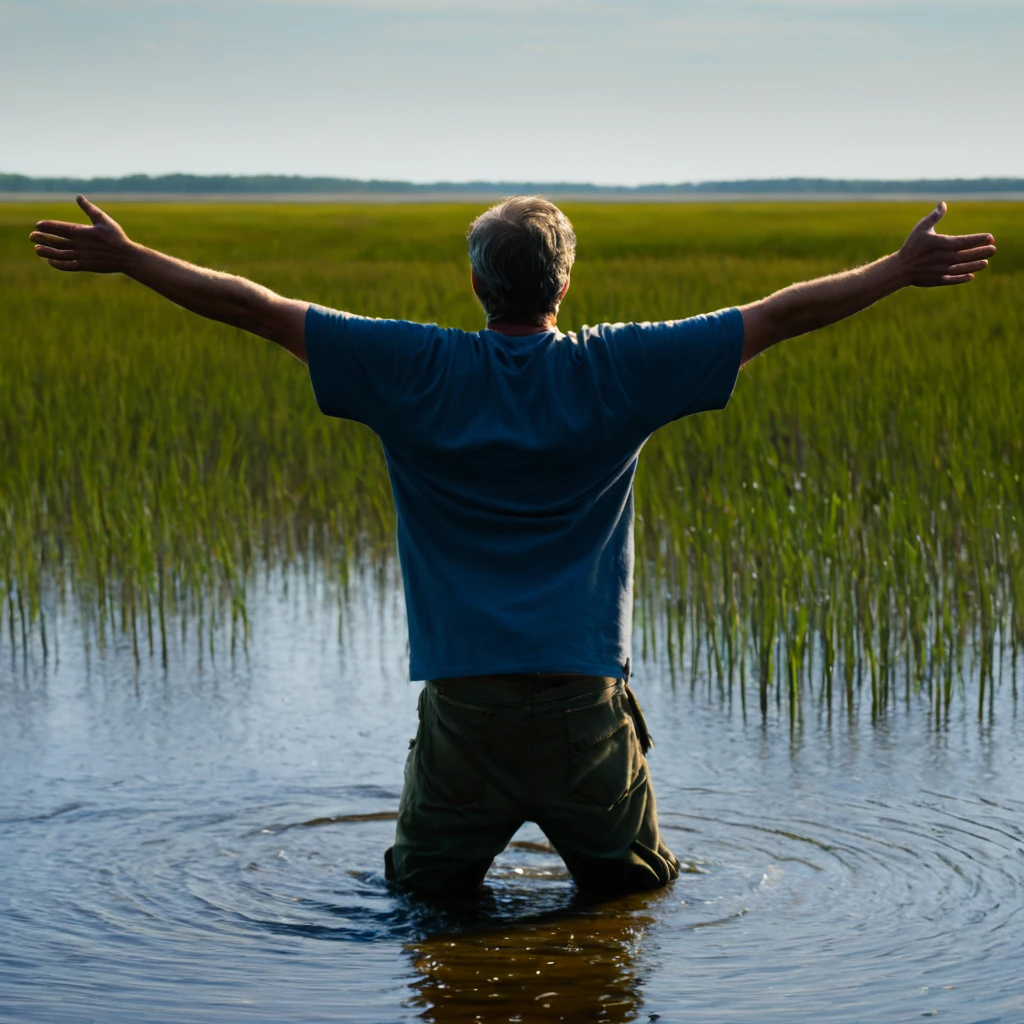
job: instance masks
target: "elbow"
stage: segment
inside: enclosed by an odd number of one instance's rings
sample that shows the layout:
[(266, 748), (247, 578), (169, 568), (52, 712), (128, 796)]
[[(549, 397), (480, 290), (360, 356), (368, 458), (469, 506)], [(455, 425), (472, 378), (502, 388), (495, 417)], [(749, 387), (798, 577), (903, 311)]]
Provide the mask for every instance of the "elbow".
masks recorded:
[(279, 327), (275, 320), (275, 309), (273, 303), (261, 301), (250, 301), (241, 303), (237, 306), (234, 323), (237, 327), (257, 336), (273, 341), (277, 340), (275, 336)]
[(744, 339), (740, 361), (741, 368), (761, 353), (789, 336), (786, 332), (786, 318), (782, 316), (767, 303), (762, 302), (743, 309), (744, 325)]

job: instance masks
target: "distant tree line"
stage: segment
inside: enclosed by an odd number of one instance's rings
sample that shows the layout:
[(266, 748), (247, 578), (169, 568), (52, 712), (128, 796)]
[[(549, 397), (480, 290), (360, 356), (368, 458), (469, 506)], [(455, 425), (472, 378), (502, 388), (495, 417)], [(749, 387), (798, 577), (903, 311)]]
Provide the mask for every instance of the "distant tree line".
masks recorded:
[(269, 175), (246, 176), (173, 174), (153, 176), (140, 174), (117, 177), (74, 178), (70, 177), (38, 177), (0, 173), (0, 193), (51, 193), (88, 192), (194, 194), (430, 194), (457, 193), (506, 194), (538, 192), (578, 194), (666, 195), (692, 193), (744, 193), (785, 194), (844, 193), (857, 194), (886, 193), (935, 194), (1024, 192), (1024, 178), (860, 180), (813, 178), (758, 179), (632, 186), (600, 186), (589, 183), (474, 181), (419, 184), (397, 180)]

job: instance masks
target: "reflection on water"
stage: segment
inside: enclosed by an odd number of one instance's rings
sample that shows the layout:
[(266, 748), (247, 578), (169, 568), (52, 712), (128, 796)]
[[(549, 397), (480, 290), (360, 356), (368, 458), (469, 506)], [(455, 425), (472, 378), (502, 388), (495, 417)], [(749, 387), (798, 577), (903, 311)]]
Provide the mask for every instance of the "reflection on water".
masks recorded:
[(635, 681), (658, 741), (651, 759), (665, 839), (690, 867), (667, 891), (596, 906), (580, 906), (564, 867), (535, 827), (526, 828), (497, 860), (480, 899), (469, 906), (432, 906), (391, 890), (383, 878), (382, 852), (390, 842), (418, 689), (404, 680), (405, 638), (395, 600), (356, 595), (338, 643), (334, 614), (315, 589), (292, 579), (286, 599), (270, 589), (254, 612), (249, 654), (198, 658), (184, 643), (168, 663), (136, 666), (129, 643), (78, 661), (74, 622), (55, 622), (60, 662), (43, 670), (5, 662), (0, 683), (0, 1021), (13, 1024), (291, 1022), (640, 1020), (720, 1022), (890, 1024), (939, 1013), (941, 1019), (1019, 1024), (1024, 1018), (1019, 956), (1024, 942), (1024, 768), (1013, 687), (997, 689), (994, 714), (979, 723), (971, 707), (937, 727), (925, 699), (898, 706), (878, 723), (808, 711), (794, 730), (784, 709), (762, 722), (703, 686), (675, 685), (661, 664), (638, 664)]
[(613, 1023), (634, 1020), (642, 1007), (641, 979), (635, 953), (645, 930), (655, 919), (647, 910), (649, 903), (667, 898), (663, 893), (656, 896), (640, 895), (593, 908), (573, 908), (488, 926), (471, 924), (463, 930), (437, 933), (405, 946), (421, 978), (413, 983), (415, 994), (408, 1004), (420, 1010), (422, 1019), (433, 1024), (459, 1024), (481, 1021), (599, 1021)]

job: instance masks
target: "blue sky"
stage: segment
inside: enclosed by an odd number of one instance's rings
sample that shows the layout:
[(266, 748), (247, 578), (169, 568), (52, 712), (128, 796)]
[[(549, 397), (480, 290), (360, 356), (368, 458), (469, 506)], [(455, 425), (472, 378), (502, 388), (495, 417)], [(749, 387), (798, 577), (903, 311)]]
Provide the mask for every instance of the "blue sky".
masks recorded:
[(0, 0), (0, 170), (34, 174), (213, 173), (298, 173), (416, 180), (571, 180), (626, 184), (796, 175), (877, 178), (1024, 175), (1024, 58), (1024, 0), (816, 0), (669, 2), (665, 0), (202, 0)]

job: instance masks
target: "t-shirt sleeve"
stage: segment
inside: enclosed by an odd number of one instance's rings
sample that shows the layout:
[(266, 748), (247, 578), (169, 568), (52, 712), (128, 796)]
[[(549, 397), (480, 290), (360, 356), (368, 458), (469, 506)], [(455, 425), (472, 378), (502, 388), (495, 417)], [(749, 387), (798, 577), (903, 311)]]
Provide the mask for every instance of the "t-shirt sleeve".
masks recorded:
[(699, 412), (725, 408), (734, 389), (739, 369), (744, 337), (742, 313), (735, 307), (682, 320), (630, 325), (635, 328), (630, 340), (637, 350), (631, 354), (639, 363), (639, 392), (636, 396), (635, 411), (642, 422), (652, 431), (673, 420)]
[(373, 319), (311, 305), (305, 320), (305, 341), (310, 379), (318, 407), (326, 415), (362, 422), (378, 432), (389, 416), (396, 399), (399, 336), (402, 321)]

